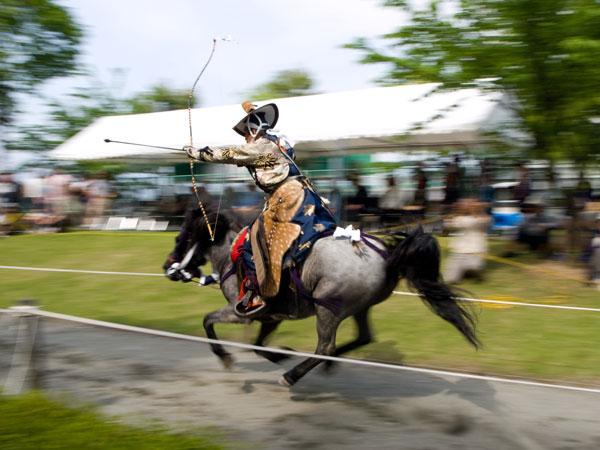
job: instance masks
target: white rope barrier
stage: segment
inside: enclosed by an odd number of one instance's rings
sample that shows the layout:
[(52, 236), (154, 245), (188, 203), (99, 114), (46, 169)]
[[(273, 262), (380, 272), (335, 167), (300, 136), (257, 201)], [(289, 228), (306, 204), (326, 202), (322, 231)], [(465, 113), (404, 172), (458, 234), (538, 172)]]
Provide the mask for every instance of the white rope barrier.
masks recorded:
[[(211, 344), (217, 344), (249, 350), (256, 350), (307, 358), (314, 358), (342, 363), (346, 363), (365, 366), (442, 376), (482, 380), (486, 381), (557, 389), (600, 394), (600, 389), (547, 383), (516, 379), (505, 378), (433, 369), (397, 365), (386, 363), (322, 355), (318, 355), (311, 353), (257, 346), (229, 341), (224, 341), (157, 330), (113, 323), (39, 310), (28, 310), (29, 313), (45, 317), (124, 331), (136, 332), (150, 335)], [(0, 310), (0, 312), (7, 312), (7, 310)]]
[[(132, 276), (145, 276), (164, 277), (164, 274), (125, 272), (95, 271), (87, 270), (63, 269), (26, 267), (16, 266), (8, 266), (0, 265), (0, 269), (19, 270), (58, 272), (74, 273), (93, 274), (121, 275)], [(596, 308), (579, 307), (559, 305), (550, 305), (534, 303), (507, 301), (485, 299), (465, 298), (460, 298), (460, 300), (474, 302), (496, 304), (501, 304), (513, 306), (521, 306), (536, 307), (556, 309), (584, 311), (600, 312), (600, 309)], [(400, 291), (393, 291), (393, 294), (409, 296), (419, 296), (419, 294), (415, 293)]]
[(75, 273), (94, 274), (122, 275), (149, 276), (157, 276), (164, 277), (164, 274), (143, 273), (129, 272), (122, 272), (100, 271), (82, 270), (66, 269), (44, 268), (25, 267), (15, 266), (0, 266), (0, 269), (28, 270), (33, 271), (63, 272)]
[[(532, 303), (492, 300), (468, 298), (459, 297), (458, 299), (464, 301), (486, 303), (501, 304), (515, 306), (525, 306), (536, 307), (549, 308), (571, 310), (587, 311), (600, 312), (600, 309), (594, 308), (578, 307), (559, 305), (551, 305)], [(393, 293), (397, 295), (414, 296), (420, 296), (420, 294), (400, 291), (393, 291)]]

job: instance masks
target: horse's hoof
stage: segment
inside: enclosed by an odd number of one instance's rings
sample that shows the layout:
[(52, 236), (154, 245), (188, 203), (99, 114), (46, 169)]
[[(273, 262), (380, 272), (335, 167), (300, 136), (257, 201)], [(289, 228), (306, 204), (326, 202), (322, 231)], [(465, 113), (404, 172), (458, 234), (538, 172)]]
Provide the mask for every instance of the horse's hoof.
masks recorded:
[(279, 384), (286, 387), (290, 387), (294, 384), (288, 380), (285, 376), (280, 377), (280, 378), (278, 381)]
[(232, 365), (233, 367), (234, 360), (233, 356), (231, 354), (228, 354), (220, 356), (220, 359), (223, 365), (226, 369), (231, 369)]
[(279, 363), (283, 360), (287, 359), (290, 357), (288, 355), (269, 352), (257, 350), (254, 351), (257, 355), (262, 357), (273, 363)]
[(336, 363), (335, 361), (327, 360), (324, 365), (324, 369), (326, 373), (332, 373), (337, 367)]

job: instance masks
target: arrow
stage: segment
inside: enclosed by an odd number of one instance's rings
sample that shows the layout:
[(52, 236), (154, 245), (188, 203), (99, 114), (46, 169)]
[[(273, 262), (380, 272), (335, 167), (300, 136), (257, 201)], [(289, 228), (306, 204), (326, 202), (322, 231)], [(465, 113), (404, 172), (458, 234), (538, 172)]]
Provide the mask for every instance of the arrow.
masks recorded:
[(162, 146), (151, 145), (138, 143), (127, 142), (121, 141), (111, 140), (107, 138), (108, 139), (104, 139), (104, 142), (109, 143), (116, 143), (130, 145), (141, 146), (155, 148), (172, 150), (179, 151), (186, 151), (181, 148), (177, 148)]

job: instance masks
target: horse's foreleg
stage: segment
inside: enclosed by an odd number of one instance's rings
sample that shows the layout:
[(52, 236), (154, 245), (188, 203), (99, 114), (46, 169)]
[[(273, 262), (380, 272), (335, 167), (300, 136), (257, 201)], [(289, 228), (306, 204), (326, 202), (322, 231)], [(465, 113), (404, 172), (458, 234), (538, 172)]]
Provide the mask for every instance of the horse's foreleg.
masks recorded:
[[(282, 321), (276, 321), (272, 322), (262, 322), (261, 327), (255, 343), (256, 346), (263, 346), (266, 338), (270, 335), (277, 329), (281, 322)], [(267, 351), (255, 350), (256, 354), (263, 357), (272, 362), (277, 363), (282, 360), (286, 359), (290, 356), (284, 354), (269, 352)]]
[[(336, 333), (340, 322), (339, 318), (329, 311), (321, 307), (321, 313), (317, 315), (317, 321), (318, 343), (315, 353), (319, 355), (324, 355), (331, 356), (335, 354), (335, 345)], [(279, 381), (282, 385), (290, 386), (294, 384), (307, 373), (323, 361), (317, 358), (309, 358), (296, 366), (284, 374)]]
[[(345, 353), (370, 343), (372, 339), (372, 337), (368, 321), (368, 314), (369, 308), (361, 311), (353, 316), (358, 329), (358, 334), (356, 339), (337, 348), (335, 352), (335, 357)], [(326, 361), (326, 368), (329, 369), (334, 365), (334, 361)]]
[[(232, 304), (227, 304), (229, 305), (217, 311), (208, 314), (204, 317), (203, 324), (207, 337), (211, 339), (218, 339), (213, 326), (217, 323), (224, 323), (247, 324), (251, 322), (249, 319), (244, 319), (235, 314)], [(233, 358), (230, 353), (225, 350), (223, 346), (217, 343), (211, 343), (210, 345), (212, 350), (220, 359), (226, 368), (230, 368), (233, 362)]]

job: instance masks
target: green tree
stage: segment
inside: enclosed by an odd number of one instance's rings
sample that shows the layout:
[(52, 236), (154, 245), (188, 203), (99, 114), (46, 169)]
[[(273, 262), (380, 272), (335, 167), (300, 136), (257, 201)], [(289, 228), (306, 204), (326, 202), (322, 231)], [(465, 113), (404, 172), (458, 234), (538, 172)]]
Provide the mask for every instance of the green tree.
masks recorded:
[(261, 101), (270, 99), (299, 96), (315, 94), (311, 90), (313, 86), (313, 82), (308, 72), (297, 69), (295, 70), (287, 70), (277, 73), (271, 81), (258, 86), (245, 95), (254, 101)]
[[(137, 95), (128, 100), (132, 114), (166, 111), (181, 109), (185, 109), (188, 107), (189, 93), (189, 89), (174, 89), (162, 83), (153, 87), (148, 91)], [(194, 101), (191, 106), (195, 106)]]
[(0, 128), (10, 124), (15, 113), (18, 94), (30, 94), (42, 83), (53, 78), (72, 74), (76, 68), (76, 57), (79, 52), (79, 46), (82, 35), (82, 29), (73, 19), (67, 9), (50, 0), (0, 0)]
[(46, 123), (35, 126), (25, 125), (19, 127), (17, 137), (7, 144), (7, 148), (14, 150), (25, 150), (36, 151), (52, 149), (77, 133), (97, 119), (104, 116), (145, 113), (187, 108), (189, 95), (188, 90), (180, 90), (171, 88), (161, 83), (143, 92), (138, 93), (130, 97), (120, 97), (115, 93), (120, 91), (120, 85), (123, 81), (120, 70), (114, 70), (113, 75), (113, 80), (108, 86), (96, 81), (90, 82), (87, 86), (78, 88), (61, 100), (47, 100), (48, 118)]
[(599, 127), (589, 120), (600, 115), (600, 70), (597, 65), (600, 55), (600, 9), (596, 0), (491, 0), (433, 1), (425, 9), (415, 10), (405, 1), (387, 0), (385, 6), (404, 9), (411, 17), (410, 23), (383, 37), (391, 44), (384, 52), (362, 38), (346, 46), (364, 52), (362, 63), (386, 63), (392, 67), (380, 83), (385, 84), (424, 82), (439, 82), (442, 90), (476, 86), (488, 90), (498, 90), (508, 94), (524, 128), (536, 142), (530, 156), (550, 158), (568, 157), (582, 162), (600, 154)]

